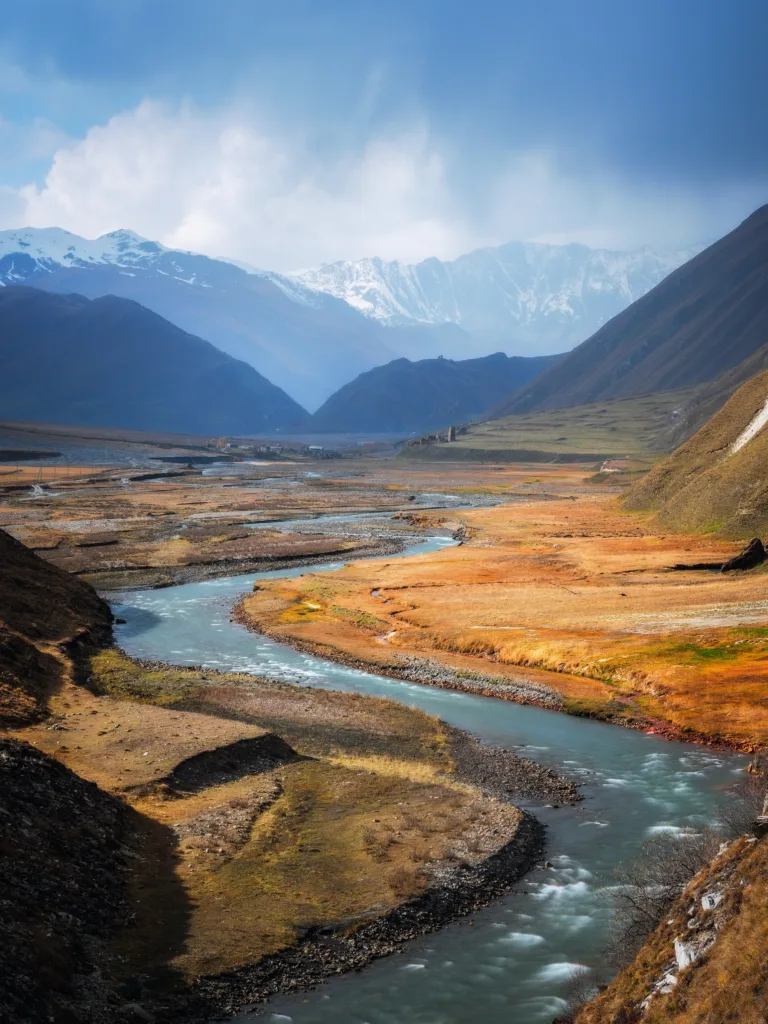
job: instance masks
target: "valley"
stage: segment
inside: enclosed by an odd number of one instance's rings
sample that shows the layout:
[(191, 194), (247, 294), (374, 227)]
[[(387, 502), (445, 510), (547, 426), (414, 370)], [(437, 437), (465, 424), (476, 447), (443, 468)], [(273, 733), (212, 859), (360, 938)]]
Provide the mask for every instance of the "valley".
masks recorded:
[[(627, 842), (641, 843), (649, 829), (698, 819), (743, 760), (765, 743), (762, 572), (722, 574), (680, 565), (721, 564), (739, 548), (732, 540), (710, 536), (659, 534), (647, 516), (622, 511), (623, 474), (598, 474), (584, 463), (484, 465), (367, 459), (323, 464), (219, 465), (150, 475), (106, 467), (38, 490), (7, 489), (0, 505), (1, 528), (18, 539), (30, 580), (36, 557), (78, 588), (88, 583), (112, 598), (115, 640), (70, 646), (71, 625), (34, 639), (22, 609), (10, 629), (52, 662), (22, 693), (12, 675), (3, 690), (7, 733), (129, 807), (124, 844), (141, 858), (120, 868), (118, 922), (94, 953), (106, 974), (101, 1002), (129, 1020), (125, 991), (162, 1020), (195, 1020), (273, 998), (275, 1011), (308, 1022), (330, 1020), (314, 996), (303, 1012), (284, 993), (388, 953), (385, 973), (400, 969), (403, 938), (417, 945), (404, 955), (443, 975), (419, 935), (468, 912), (480, 938), (477, 957), (493, 965), (498, 909), (479, 909), (514, 888), (502, 905), (521, 953), (530, 934), (540, 943), (505, 969), (542, 971), (540, 1002), (511, 1002), (507, 977), (487, 1018), (510, 1009), (547, 1024), (566, 998), (572, 970), (585, 958), (556, 937), (557, 921), (583, 917), (596, 953), (606, 925), (589, 887), (558, 915), (543, 896), (553, 885), (576, 886), (573, 866), (599, 879)], [(594, 728), (637, 737), (638, 760), (683, 741), (694, 774), (671, 775), (672, 784), (704, 779), (697, 796), (648, 813), (645, 826), (624, 822), (608, 781), (630, 770), (610, 761), (626, 744), (600, 733), (599, 758), (586, 754)], [(575, 839), (596, 814), (628, 832), (596, 861)], [(357, 997), (352, 989), (331, 987), (331, 1014)], [(548, 867), (542, 867), (541, 832), (524, 807), (549, 826)], [(458, 943), (447, 959), (466, 955), (461, 934), (448, 929), (436, 944)], [(446, 994), (460, 980), (443, 970)], [(415, 1015), (422, 996), (406, 987)], [(520, 890), (516, 877), (538, 864)], [(376, 967), (359, 991), (383, 977)], [(427, 1006), (440, 998), (427, 986)]]

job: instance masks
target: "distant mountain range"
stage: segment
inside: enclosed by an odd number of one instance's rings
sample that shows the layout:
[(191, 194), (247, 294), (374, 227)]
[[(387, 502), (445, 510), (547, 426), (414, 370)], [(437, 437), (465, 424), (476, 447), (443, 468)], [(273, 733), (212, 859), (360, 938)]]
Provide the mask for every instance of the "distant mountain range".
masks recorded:
[(373, 259), (336, 264), (290, 275), (259, 271), (229, 261), (166, 248), (128, 231), (116, 231), (91, 241), (57, 228), (0, 231), (0, 284), (25, 284), (57, 293), (76, 293), (91, 298), (111, 294), (135, 300), (182, 328), (248, 363), (311, 410), (356, 375), (402, 356), (417, 360), (439, 356), (463, 360), (498, 351), (527, 355), (567, 350), (650, 288), (690, 253), (614, 253), (577, 246), (510, 245), (478, 251), (447, 264), (434, 259), (412, 266)]
[[(712, 381), (754, 355), (768, 340), (768, 204), (759, 209), (733, 231), (691, 259), (532, 382), (520, 389), (495, 411), (500, 416), (567, 407), (612, 398), (624, 398), (657, 391), (677, 389)], [(755, 355), (755, 372), (761, 359)]]
[(508, 357), (501, 352), (486, 357), (457, 361), (442, 358), (416, 361), (402, 358), (363, 373), (340, 389), (300, 426), (303, 431), (315, 433), (400, 432), (404, 434), (439, 429), (479, 417), (521, 385), (534, 378), (560, 357), (556, 356), (524, 357)]
[(611, 251), (574, 244), (561, 246), (527, 243), (510, 243), (499, 247), (480, 249), (448, 263), (432, 258), (413, 265), (374, 258), (333, 263), (273, 279), (288, 291), (292, 286), (335, 296), (370, 317), (390, 326), (417, 323), (456, 324), (482, 341), (502, 344), (506, 352), (535, 354), (565, 351), (587, 338), (603, 324), (659, 283), (665, 276), (696, 254), (701, 247), (659, 254), (647, 248), (634, 251)]
[(307, 414), (298, 404), (249, 365), (223, 353), (208, 342), (187, 333), (131, 300), (109, 296), (90, 300), (79, 295), (57, 295), (24, 286), (0, 288), (0, 407), (3, 419), (217, 435), (266, 433), (277, 430)]

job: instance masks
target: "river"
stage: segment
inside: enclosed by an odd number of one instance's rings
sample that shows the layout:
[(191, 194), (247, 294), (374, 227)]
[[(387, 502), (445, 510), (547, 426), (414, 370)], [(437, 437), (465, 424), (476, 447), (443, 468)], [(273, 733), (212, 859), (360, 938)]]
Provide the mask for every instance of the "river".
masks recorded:
[[(116, 596), (113, 611), (126, 622), (115, 627), (117, 640), (130, 656), (265, 675), (313, 686), (385, 696), (422, 709), (493, 744), (503, 745), (563, 771), (581, 782), (584, 802), (575, 808), (532, 808), (548, 827), (548, 866), (532, 871), (501, 901), (424, 939), (408, 943), (399, 954), (374, 963), (362, 972), (336, 979), (310, 993), (273, 999), (261, 1021), (327, 1024), (548, 1024), (561, 1009), (575, 969), (599, 967), (608, 929), (608, 916), (601, 888), (611, 884), (612, 870), (651, 836), (711, 821), (730, 786), (745, 768), (746, 758), (532, 707), (409, 683), (355, 670), (302, 653), (251, 632), (229, 619), (234, 601), (261, 579), (337, 570), (343, 563), (244, 575)], [(433, 537), (412, 544), (402, 554), (429, 553), (453, 542), (444, 537)], [(245, 1014), (239, 1022), (258, 1019)]]

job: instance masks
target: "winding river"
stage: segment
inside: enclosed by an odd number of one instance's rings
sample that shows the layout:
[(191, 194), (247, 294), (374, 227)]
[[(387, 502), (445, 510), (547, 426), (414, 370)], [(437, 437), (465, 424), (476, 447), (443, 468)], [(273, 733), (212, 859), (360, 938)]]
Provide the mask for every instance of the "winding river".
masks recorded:
[[(399, 681), (336, 665), (259, 636), (230, 621), (231, 605), (259, 579), (339, 569), (341, 562), (326, 565), (253, 574), (121, 595), (112, 603), (116, 614), (126, 621), (115, 629), (118, 642), (132, 656), (217, 669), (256, 673), (313, 686), (385, 696), (418, 707), (491, 743), (511, 748), (569, 773), (581, 783), (585, 801), (576, 808), (534, 808), (548, 827), (548, 864), (526, 876), (504, 899), (470, 918), (406, 945), (399, 954), (371, 964), (365, 971), (336, 979), (310, 993), (274, 999), (262, 1021), (323, 1024), (549, 1024), (561, 1009), (574, 970), (599, 966), (609, 924), (601, 887), (611, 884), (612, 869), (654, 834), (711, 821), (728, 788), (743, 770), (747, 759), (532, 707)], [(443, 537), (432, 537), (410, 545), (403, 554), (425, 554), (453, 542)], [(237, 1021), (257, 1020), (248, 1014)]]

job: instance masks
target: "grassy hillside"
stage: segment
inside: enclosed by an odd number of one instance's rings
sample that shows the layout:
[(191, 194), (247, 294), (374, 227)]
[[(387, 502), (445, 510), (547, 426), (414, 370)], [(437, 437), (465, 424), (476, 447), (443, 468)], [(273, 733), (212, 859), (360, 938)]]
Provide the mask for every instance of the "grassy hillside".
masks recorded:
[(474, 461), (552, 461), (559, 457), (563, 461), (582, 458), (588, 461), (620, 456), (647, 457), (654, 451), (655, 440), (661, 431), (668, 428), (676, 413), (692, 396), (693, 388), (642, 396), (638, 398), (601, 402), (554, 411), (511, 416), (468, 425), (465, 432), (459, 434), (455, 442), (435, 440), (429, 443), (411, 443), (403, 449), (401, 456), (408, 459)]
[(720, 411), (683, 445), (632, 487), (625, 499), (628, 510), (656, 510), (659, 524), (668, 529), (709, 532), (718, 531), (725, 536), (744, 537), (762, 533), (768, 528), (768, 481), (765, 470), (768, 453), (768, 432), (762, 430), (736, 452), (732, 450), (737, 439), (763, 407), (768, 397), (768, 370), (745, 383), (729, 400)]

